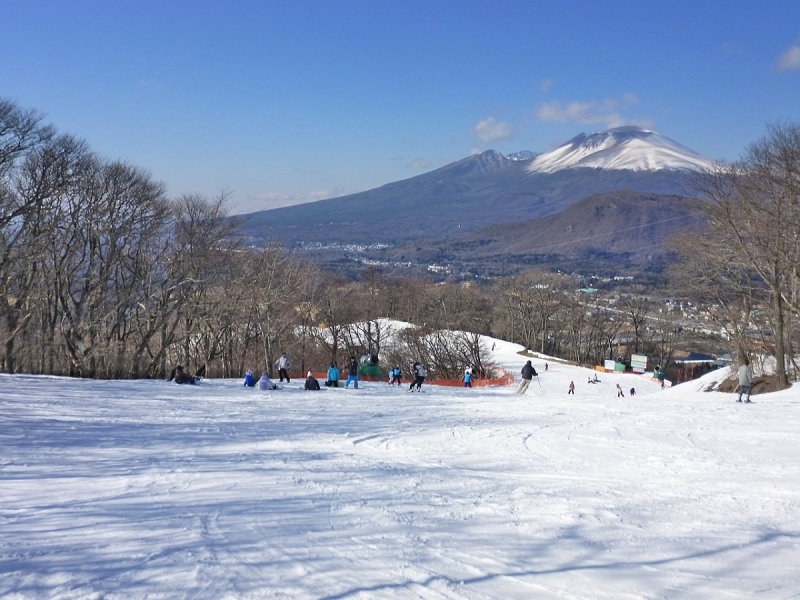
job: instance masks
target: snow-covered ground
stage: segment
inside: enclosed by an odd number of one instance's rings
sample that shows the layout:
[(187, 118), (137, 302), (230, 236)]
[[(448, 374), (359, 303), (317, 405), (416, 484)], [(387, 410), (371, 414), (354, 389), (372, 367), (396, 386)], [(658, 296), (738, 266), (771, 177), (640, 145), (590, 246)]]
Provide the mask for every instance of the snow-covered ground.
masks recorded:
[[(599, 384), (586, 384), (590, 371), (539, 359), (532, 361), (540, 374), (525, 396), (515, 396), (513, 387), (462, 389), (424, 386), (425, 394), (410, 394), (382, 383), (362, 383), (361, 389), (304, 392), (299, 380), (274, 393), (242, 388), (240, 380), (208, 380), (195, 387), (156, 381), (88, 381), (17, 375), (0, 377), (0, 598), (328, 598), (519, 599), (578, 598), (799, 598), (800, 594), (800, 390), (756, 396), (752, 405), (736, 404), (731, 394), (701, 392), (698, 381), (665, 389), (631, 375), (605, 374)], [(498, 341), (493, 357), (517, 374), (524, 361), (515, 345)], [(626, 398), (616, 398), (616, 382), (624, 386)], [(575, 396), (566, 395), (570, 380), (576, 382)]]

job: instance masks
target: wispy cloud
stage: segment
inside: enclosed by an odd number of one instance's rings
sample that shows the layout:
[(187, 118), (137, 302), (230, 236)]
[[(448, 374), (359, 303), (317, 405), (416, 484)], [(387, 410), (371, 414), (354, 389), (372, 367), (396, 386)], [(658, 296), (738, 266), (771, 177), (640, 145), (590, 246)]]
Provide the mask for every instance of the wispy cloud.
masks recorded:
[(554, 81), (551, 77), (540, 82), (539, 86), (539, 90), (543, 92), (549, 91), (553, 86), (554, 85)]
[(406, 163), (406, 168), (413, 170), (425, 170), (433, 168), (435, 166), (430, 160), (422, 158), (415, 158)]
[(651, 126), (651, 119), (636, 119), (628, 117), (623, 114), (623, 110), (639, 103), (639, 98), (632, 94), (624, 94), (621, 100), (613, 99), (608, 99), (601, 101), (595, 100), (583, 102), (576, 101), (570, 102), (553, 101), (540, 104), (536, 110), (536, 116), (540, 121), (566, 123), (571, 122), (583, 124), (599, 124), (608, 127), (616, 127), (627, 125)]
[(151, 90), (162, 91), (164, 90), (164, 86), (160, 82), (153, 80), (139, 80), (135, 83), (138, 87)]
[(273, 192), (252, 195), (235, 203), (234, 212), (239, 213), (256, 211), (295, 205), (321, 200), (338, 197), (347, 194), (342, 190), (319, 189), (310, 191), (302, 194), (285, 194)]
[(776, 65), (778, 71), (800, 70), (800, 44), (794, 44), (779, 56)]
[(512, 137), (513, 133), (513, 129), (509, 124), (496, 120), (492, 115), (481, 120), (473, 127), (472, 132), (476, 139), (482, 143), (487, 143), (506, 140)]

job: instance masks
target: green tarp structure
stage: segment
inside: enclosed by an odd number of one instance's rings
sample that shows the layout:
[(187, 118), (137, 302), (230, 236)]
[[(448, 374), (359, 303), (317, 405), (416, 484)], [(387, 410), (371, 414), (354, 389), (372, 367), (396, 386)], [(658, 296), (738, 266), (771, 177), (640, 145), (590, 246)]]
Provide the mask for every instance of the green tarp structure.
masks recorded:
[(361, 364), (359, 367), (359, 375), (375, 377), (380, 377), (380, 373), (379, 366), (374, 364)]

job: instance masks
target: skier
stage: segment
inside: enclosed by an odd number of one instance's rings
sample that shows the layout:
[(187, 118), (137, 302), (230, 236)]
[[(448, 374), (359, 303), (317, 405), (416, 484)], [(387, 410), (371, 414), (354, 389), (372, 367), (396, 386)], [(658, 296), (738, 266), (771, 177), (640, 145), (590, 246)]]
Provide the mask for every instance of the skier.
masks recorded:
[(325, 383), (326, 387), (339, 387), (339, 371), (334, 362), (331, 362), (329, 368), (327, 372), (327, 380)]
[(743, 364), (738, 368), (739, 389), (737, 402), (742, 402), (742, 395), (746, 394), (745, 403), (751, 403), (750, 398), (752, 387), (752, 372), (749, 366), (749, 360), (744, 357)]
[(399, 387), (401, 384), (401, 369), (397, 364), (392, 370), (390, 374), (391, 376), (390, 384), (396, 383)]
[(255, 381), (252, 371), (248, 369), (246, 372), (244, 382), (244, 386), (249, 387), (254, 387), (256, 382)]
[(304, 386), (304, 390), (320, 390), (320, 386), (318, 380), (314, 378), (312, 372), (308, 371), (306, 380)]
[(571, 381), (569, 385), (568, 395), (570, 394), (574, 395), (575, 386), (573, 381)]
[(415, 376), (415, 378), (410, 385), (408, 391), (413, 393), (415, 386), (417, 392), (421, 392), (421, 386), (424, 381), (425, 377), (427, 376), (427, 372), (424, 366), (421, 362), (415, 362), (413, 365), (412, 370)]
[(354, 389), (358, 389), (358, 364), (355, 358), (351, 356), (347, 366), (348, 374), (344, 387), (348, 388), (351, 381), (354, 382)]
[(629, 393), (631, 397), (635, 396), (635, 389), (633, 386), (631, 389), (630, 387)]
[(468, 368), (467, 368), (462, 378), (464, 382), (464, 387), (468, 387), (471, 388), (472, 386), (472, 371)]
[(619, 383), (617, 385), (616, 383), (617, 393), (617, 397), (623, 397), (624, 399), (624, 394), (622, 389)]
[(521, 370), (521, 376), (522, 378), (518, 387), (516, 391), (517, 394), (524, 394), (530, 384), (533, 377), (538, 375), (532, 365), (530, 360), (528, 360)]
[(290, 361), (286, 353), (284, 351), (279, 358), (275, 363), (278, 368), (279, 376), (279, 381), (283, 383), (284, 376), (288, 384), (290, 381), (288, 370), (290, 366)]
[(547, 373), (548, 369), (548, 363), (545, 363), (545, 370)]

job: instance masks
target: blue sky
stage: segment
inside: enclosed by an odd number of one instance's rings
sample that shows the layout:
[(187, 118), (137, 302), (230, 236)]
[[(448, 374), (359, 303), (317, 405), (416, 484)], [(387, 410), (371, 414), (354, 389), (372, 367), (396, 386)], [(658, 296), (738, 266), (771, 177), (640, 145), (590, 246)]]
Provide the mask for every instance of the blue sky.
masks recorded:
[(148, 169), (173, 194), (231, 192), (231, 212), (244, 212), (356, 192), (417, 175), (490, 147), (506, 154), (519, 150), (543, 151), (576, 135), (625, 124), (645, 125), (713, 159), (734, 160), (775, 121), (800, 121), (800, 0), (590, 1), (350, 1), (16, 0), (0, 0), (0, 96), (41, 112), (62, 131), (83, 137), (97, 153)]

